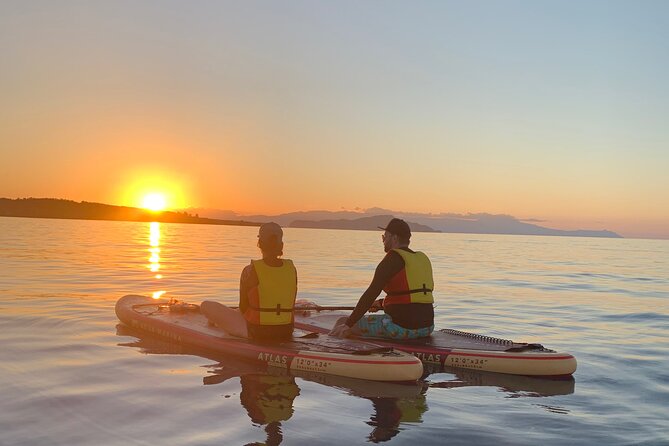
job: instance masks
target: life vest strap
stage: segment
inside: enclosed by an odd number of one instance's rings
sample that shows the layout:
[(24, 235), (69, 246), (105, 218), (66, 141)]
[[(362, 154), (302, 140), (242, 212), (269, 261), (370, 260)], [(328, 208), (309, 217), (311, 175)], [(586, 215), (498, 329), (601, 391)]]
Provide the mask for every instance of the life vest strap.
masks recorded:
[(262, 312), (272, 312), (276, 314), (276, 315), (280, 315), (282, 313), (286, 313), (286, 312), (290, 313), (294, 312), (294, 308), (281, 308), (281, 304), (276, 304), (278, 305), (274, 308), (265, 308), (255, 307), (251, 305), (248, 307), (255, 311)]
[(421, 293), (426, 294), (433, 291), (433, 289), (428, 289), (424, 283), (423, 287), (419, 289), (407, 290), (395, 291), (387, 292), (386, 295), (389, 296), (403, 295), (410, 294), (417, 294)]

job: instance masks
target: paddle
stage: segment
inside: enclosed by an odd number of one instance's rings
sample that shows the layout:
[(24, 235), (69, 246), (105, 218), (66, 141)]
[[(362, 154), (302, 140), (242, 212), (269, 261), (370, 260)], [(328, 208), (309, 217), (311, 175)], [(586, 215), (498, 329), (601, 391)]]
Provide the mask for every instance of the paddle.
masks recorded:
[[(294, 310), (299, 311), (313, 310), (314, 311), (325, 311), (346, 310), (354, 310), (355, 307), (351, 306), (321, 306), (314, 304), (297, 304), (294, 306)], [(227, 308), (238, 309), (239, 307), (237, 306), (231, 306)]]
[[(349, 310), (350, 311), (354, 310), (357, 307), (351, 306), (324, 306), (318, 305), (310, 301), (306, 300), (298, 300), (295, 305), (295, 310), (300, 311), (312, 310), (320, 312), (321, 311)], [(372, 306), (368, 311), (371, 312), (375, 312), (381, 310), (381, 308)]]
[(310, 303), (306, 305), (295, 305), (295, 310), (302, 311), (307, 310), (324, 311), (347, 310), (354, 310), (355, 307), (351, 306), (322, 306)]
[[(310, 310), (315, 311), (326, 311), (347, 310), (351, 311), (356, 308), (353, 306), (323, 306), (307, 301), (298, 301), (293, 308), (297, 311), (306, 311)], [(372, 312), (380, 311), (380, 310), (371, 308), (367, 311)], [(237, 305), (228, 308), (238, 309)]]

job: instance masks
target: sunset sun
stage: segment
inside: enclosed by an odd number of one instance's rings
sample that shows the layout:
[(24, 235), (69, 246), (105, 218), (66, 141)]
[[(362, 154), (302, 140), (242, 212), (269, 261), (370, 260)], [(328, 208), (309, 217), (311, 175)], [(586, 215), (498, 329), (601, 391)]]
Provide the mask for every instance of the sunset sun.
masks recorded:
[(165, 209), (167, 205), (167, 201), (165, 195), (161, 193), (151, 193), (144, 196), (142, 202), (142, 207), (149, 210), (154, 211), (161, 211)]
[(137, 166), (126, 172), (119, 178), (118, 201), (124, 205), (145, 209), (155, 212), (178, 209), (187, 207), (187, 199), (188, 181), (173, 171), (163, 170), (141, 166)]

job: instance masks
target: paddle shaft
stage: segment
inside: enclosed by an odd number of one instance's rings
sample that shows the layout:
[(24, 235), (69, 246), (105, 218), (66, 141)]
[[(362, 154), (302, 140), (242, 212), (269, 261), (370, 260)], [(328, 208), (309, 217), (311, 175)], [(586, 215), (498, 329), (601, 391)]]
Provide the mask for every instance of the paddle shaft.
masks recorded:
[[(296, 306), (293, 308), (297, 311), (306, 311), (310, 310), (317, 311), (328, 311), (347, 310), (351, 311), (356, 308), (352, 306), (328, 306), (310, 305), (307, 306)], [(374, 312), (371, 308), (368, 312)], [(231, 308), (236, 309), (239, 307), (230, 307)]]
[(295, 309), (300, 311), (309, 310), (324, 311), (347, 310), (351, 310), (351, 311), (355, 309), (355, 307), (349, 306), (329, 306), (309, 305), (304, 306), (295, 306)]
[[(323, 311), (346, 310), (352, 311), (357, 307), (349, 306), (321, 306), (312, 304), (310, 305), (302, 305), (304, 306), (296, 305), (294, 310), (303, 311), (308, 310)], [(376, 312), (381, 310), (381, 308), (374, 308), (372, 307), (366, 311), (371, 312)]]
[[(357, 307), (351, 306), (322, 306), (314, 304), (306, 304), (300, 305), (298, 304), (293, 308), (297, 311), (306, 311), (310, 310), (317, 311), (328, 311), (345, 310), (352, 311)], [(380, 308), (370, 308), (367, 312), (375, 312), (380, 310)], [(234, 309), (238, 309), (238, 307), (229, 307)]]
[[(348, 310), (352, 310), (356, 308), (352, 306), (327, 306), (309, 305), (307, 306), (295, 306), (294, 309), (298, 311), (304, 311), (308, 310), (323, 311)], [(240, 307), (234, 306), (229, 308), (237, 309)]]

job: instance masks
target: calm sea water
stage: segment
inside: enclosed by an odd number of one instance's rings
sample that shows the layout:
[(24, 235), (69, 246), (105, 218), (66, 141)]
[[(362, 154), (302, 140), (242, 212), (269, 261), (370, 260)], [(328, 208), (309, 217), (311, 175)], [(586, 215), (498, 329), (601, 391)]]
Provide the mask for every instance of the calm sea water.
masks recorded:
[[(444, 234), (415, 234), (411, 245), (428, 253), (434, 265), (437, 305), (437, 326), (532, 342), (575, 354), (579, 364), (574, 381), (558, 382), (472, 372), (434, 373), (415, 386), (373, 383), (316, 375), (286, 376), (283, 372), (187, 349), (130, 332), (115, 319), (114, 304), (122, 295), (161, 293), (195, 303), (208, 298), (236, 304), (239, 272), (256, 255), (256, 228), (220, 226), (0, 218), (0, 445), (227, 445), (262, 444), (309, 445), (386, 443), (391, 444), (591, 445), (669, 444), (669, 241)], [(367, 285), (383, 251), (379, 232), (285, 229), (285, 255), (295, 261), (299, 276), (299, 296), (324, 304), (353, 305)]]

